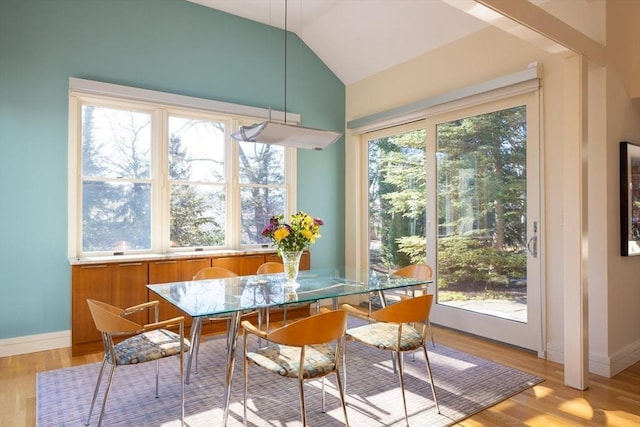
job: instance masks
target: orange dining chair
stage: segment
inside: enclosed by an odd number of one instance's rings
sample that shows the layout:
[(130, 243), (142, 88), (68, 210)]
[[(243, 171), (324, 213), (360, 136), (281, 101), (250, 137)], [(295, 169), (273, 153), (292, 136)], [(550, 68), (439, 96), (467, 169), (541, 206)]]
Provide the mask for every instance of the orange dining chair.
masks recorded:
[(276, 262), (265, 262), (258, 267), (257, 272), (258, 275), (265, 274), (272, 274), (283, 273), (284, 271), (284, 266), (282, 263)]
[[(87, 299), (88, 306), (96, 327), (101, 332), (104, 349), (104, 356), (96, 384), (87, 419), (85, 425), (89, 425), (94, 406), (106, 364), (110, 364), (111, 368), (108, 379), (98, 422), (99, 427), (102, 423), (106, 404), (116, 367), (126, 365), (133, 365), (156, 360), (155, 379), (155, 396), (158, 397), (159, 381), (159, 359), (179, 355), (180, 359), (181, 421), (184, 426), (184, 353), (189, 350), (190, 344), (184, 337), (184, 320), (182, 316), (163, 321), (158, 321), (158, 301), (153, 301), (122, 309), (97, 300)], [(142, 325), (136, 323), (126, 318), (127, 315), (154, 308), (154, 323)], [(178, 333), (168, 330), (172, 327), (178, 327)], [(119, 339), (126, 337), (123, 341), (114, 342), (114, 338)]]
[(207, 267), (200, 270), (193, 276), (193, 280), (198, 280), (211, 279), (233, 277), (237, 277), (237, 274), (225, 268), (219, 267)]
[[(427, 370), (434, 400), (438, 413), (440, 412), (430, 364), (426, 347), (427, 329), (427, 324), (433, 300), (433, 295), (429, 294), (403, 300), (371, 313), (370, 318), (375, 322), (346, 330), (346, 341), (355, 341), (376, 349), (388, 351), (395, 353), (398, 366), (398, 371), (404, 407), (405, 419), (408, 427), (408, 418), (405, 394), (403, 371), (404, 371), (402, 353), (422, 348), (425, 357)], [(341, 308), (362, 318), (363, 311), (344, 303)], [(412, 324), (422, 323), (421, 328), (415, 328)], [(346, 362), (345, 364), (345, 386), (346, 384)]]
[[(197, 272), (193, 277), (193, 280), (200, 280), (224, 278), (237, 277), (239, 276), (230, 270), (220, 267), (205, 267)], [(220, 315), (210, 316), (208, 320), (226, 320), (227, 324), (227, 331), (229, 330), (230, 326), (231, 317), (225, 313)], [(195, 370), (197, 373), (198, 363), (198, 358), (199, 346), (194, 345), (195, 353)], [(227, 333), (227, 349), (230, 344), (228, 341), (230, 338)], [(245, 315), (250, 313), (244, 313)]]
[[(431, 280), (433, 275), (432, 269), (429, 265), (422, 263), (415, 264), (411, 264), (407, 266), (400, 268), (393, 273), (393, 275), (410, 278), (413, 278), (425, 280)], [(422, 293), (427, 294), (428, 285), (420, 285)], [(413, 287), (407, 291), (412, 291), (411, 295), (415, 296), (416, 287)]]
[[(257, 275), (273, 274), (284, 273), (284, 266), (282, 263), (274, 262), (265, 262), (259, 266), (256, 272)], [(265, 319), (266, 329), (269, 332), (270, 322), (270, 310), (268, 306), (259, 312), (261, 313), (260, 317)], [(283, 323), (286, 324), (287, 305), (285, 305), (283, 309)], [(259, 318), (258, 327), (262, 329), (262, 323)]]
[[(258, 267), (256, 275), (284, 273), (284, 264), (277, 262), (265, 262)], [(289, 306), (294, 307), (298, 305), (298, 304), (283, 305), (283, 324), (287, 324), (287, 309)], [(263, 315), (266, 317), (266, 326), (267, 332), (269, 329), (269, 308), (266, 309)], [(316, 301), (316, 309), (318, 307)], [(315, 311), (318, 312), (318, 310)]]
[[(433, 274), (432, 269), (429, 265), (421, 263), (416, 264), (412, 264), (399, 269), (394, 272), (393, 275), (410, 278), (414, 278), (427, 281), (432, 279)], [(428, 319), (427, 324), (431, 341), (433, 346), (435, 346), (435, 341), (430, 321)], [(427, 294), (428, 289), (428, 285), (421, 285), (421, 294)], [(416, 287), (407, 290), (407, 295), (410, 290), (411, 292), (411, 296), (415, 298)]]
[[(298, 380), (300, 407), (303, 427), (307, 426), (303, 384), (304, 380), (322, 379), (322, 412), (325, 413), (324, 377), (332, 373), (336, 375), (337, 387), (340, 396), (346, 427), (348, 423), (344, 391), (339, 371), (347, 320), (347, 314), (343, 309), (321, 313), (295, 321), (270, 332), (266, 332), (254, 326), (248, 321), (242, 321), (244, 332), (243, 370), (244, 382), (244, 425), (247, 426), (247, 409), (248, 375), (249, 364), (255, 365), (280, 376)], [(248, 351), (248, 338), (250, 333), (271, 343), (254, 351)]]

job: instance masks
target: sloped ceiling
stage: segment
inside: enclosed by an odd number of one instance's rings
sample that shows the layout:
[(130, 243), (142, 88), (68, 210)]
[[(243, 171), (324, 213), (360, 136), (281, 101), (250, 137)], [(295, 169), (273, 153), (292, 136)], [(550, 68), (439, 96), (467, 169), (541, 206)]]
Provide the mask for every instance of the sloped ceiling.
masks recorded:
[[(353, 83), (457, 40), (486, 27), (486, 23), (440, 0), (287, 0), (287, 30), (295, 32), (334, 73), (346, 85)], [(285, 27), (285, 0), (187, 0), (198, 4), (269, 25), (281, 28)]]
[(578, 51), (596, 56), (602, 56), (604, 41), (604, 22), (606, 0), (509, 0), (505, 3), (518, 9), (513, 20), (484, 5), (488, 3), (502, 4), (494, 0), (187, 0), (187, 1), (276, 27), (285, 29), (285, 9), (286, 13), (286, 29), (296, 33), (319, 58), (328, 66), (346, 86), (458, 40), (491, 25), (555, 54), (566, 54), (569, 49), (529, 28), (527, 23), (519, 23), (522, 13), (539, 24), (541, 19), (552, 23), (551, 29), (568, 40), (578, 40)]

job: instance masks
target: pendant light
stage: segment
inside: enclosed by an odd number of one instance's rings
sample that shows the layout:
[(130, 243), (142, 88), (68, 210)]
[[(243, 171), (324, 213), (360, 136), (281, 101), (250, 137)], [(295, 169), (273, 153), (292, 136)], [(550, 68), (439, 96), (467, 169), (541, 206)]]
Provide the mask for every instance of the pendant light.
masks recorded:
[(231, 134), (231, 137), (239, 141), (280, 145), (298, 148), (321, 150), (339, 139), (343, 134), (333, 131), (311, 128), (286, 123), (287, 103), (287, 26), (288, 0), (285, 0), (284, 39), (284, 106), (285, 118), (284, 123), (272, 121), (270, 116), (268, 121), (257, 123), (247, 126), (241, 126), (237, 132)]

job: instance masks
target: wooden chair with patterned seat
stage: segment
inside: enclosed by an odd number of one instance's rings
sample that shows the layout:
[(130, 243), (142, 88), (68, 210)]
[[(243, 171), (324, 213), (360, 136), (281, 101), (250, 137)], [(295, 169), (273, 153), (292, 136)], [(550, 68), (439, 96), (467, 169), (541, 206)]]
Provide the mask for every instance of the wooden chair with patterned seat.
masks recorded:
[[(96, 327), (101, 332), (104, 349), (104, 356), (97, 380), (85, 426), (89, 424), (103, 375), (105, 366), (110, 363), (111, 368), (107, 382), (98, 422), (99, 427), (102, 423), (107, 400), (115, 372), (115, 368), (119, 366), (141, 364), (147, 362), (156, 361), (155, 378), (155, 396), (159, 397), (159, 359), (179, 355), (180, 359), (181, 413), (181, 421), (184, 426), (184, 353), (189, 350), (190, 342), (184, 338), (184, 320), (182, 316), (158, 322), (159, 301), (152, 301), (124, 309), (99, 301), (87, 299), (88, 306)], [(129, 320), (126, 316), (148, 309), (155, 309), (154, 316), (154, 322), (142, 325)], [(178, 333), (172, 331), (167, 328), (178, 327)]]
[[(196, 272), (192, 280), (197, 280), (216, 279), (223, 278), (238, 277), (238, 275), (230, 270), (226, 269), (227, 268), (212, 266), (214, 267), (206, 267)], [(212, 320), (226, 320), (227, 324), (227, 330), (229, 330), (231, 318), (229, 315), (223, 314), (220, 315), (212, 316), (207, 319)], [(197, 372), (198, 366), (198, 354), (199, 344), (194, 345), (195, 353), (195, 372)], [(230, 343), (227, 339), (227, 348), (229, 347)], [(248, 313), (243, 313), (243, 315), (253, 313), (253, 311)], [(229, 336), (227, 333), (227, 337), (229, 340)], [(258, 322), (261, 323), (261, 318)]]
[[(274, 274), (284, 273), (284, 264), (277, 262), (265, 262), (258, 267), (256, 275)], [(287, 324), (287, 311), (288, 307), (295, 307), (299, 304), (288, 304), (283, 306), (283, 324)], [(263, 317), (266, 318), (266, 328), (268, 332), (269, 326), (270, 322), (269, 315), (270, 313), (268, 308), (263, 311)], [(319, 308), (318, 303), (316, 300), (316, 313), (319, 313)], [(299, 305), (305, 305), (308, 303), (303, 303)]]
[[(254, 326), (248, 321), (242, 321), (244, 332), (243, 370), (244, 382), (244, 424), (247, 425), (248, 368), (250, 363), (280, 376), (298, 380), (300, 407), (303, 427), (307, 425), (303, 385), (304, 380), (322, 379), (322, 413), (326, 412), (325, 406), (324, 377), (330, 374), (335, 374), (346, 426), (348, 422), (344, 392), (339, 371), (348, 314), (343, 310), (325, 312), (298, 320), (270, 332), (266, 332)], [(254, 351), (248, 351), (248, 335), (255, 335), (261, 339), (271, 343)]]
[(258, 267), (256, 274), (260, 275), (265, 274), (272, 274), (283, 273), (284, 271), (284, 266), (282, 263), (276, 262), (265, 262)]
[[(373, 323), (348, 329), (346, 333), (347, 341), (355, 341), (376, 349), (388, 351), (395, 353), (398, 367), (398, 372), (402, 394), (406, 422), (408, 427), (408, 417), (404, 386), (403, 365), (403, 352), (412, 351), (422, 348), (425, 357), (427, 370), (434, 400), (438, 413), (440, 413), (433, 377), (426, 347), (427, 332), (427, 324), (433, 300), (433, 295), (427, 294), (403, 300), (371, 313), (370, 317)], [(344, 303), (341, 308), (362, 318), (363, 311)], [(418, 328), (411, 325), (419, 323), (423, 325)], [(347, 367), (345, 362), (345, 386)], [(348, 358), (345, 348), (345, 359)]]
[[(393, 274), (397, 276), (420, 279), (427, 281), (431, 281), (433, 274), (433, 270), (429, 265), (422, 263), (408, 265), (397, 270)], [(431, 341), (433, 346), (435, 346), (435, 341), (430, 321), (428, 319), (427, 324)], [(412, 297), (416, 297), (416, 287), (408, 288), (406, 295), (401, 297), (401, 299), (406, 299), (410, 292)], [(427, 294), (428, 290), (428, 285), (420, 285), (420, 294)]]

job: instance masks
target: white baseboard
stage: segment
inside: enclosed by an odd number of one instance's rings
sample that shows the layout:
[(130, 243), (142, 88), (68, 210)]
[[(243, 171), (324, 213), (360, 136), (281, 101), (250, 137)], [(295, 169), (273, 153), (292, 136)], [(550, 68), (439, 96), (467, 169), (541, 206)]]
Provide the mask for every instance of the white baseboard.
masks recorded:
[(71, 347), (71, 330), (41, 334), (26, 336), (4, 339), (0, 340), (0, 357), (10, 356), (30, 353), (68, 347)]
[(612, 377), (636, 363), (640, 360), (640, 341), (636, 340), (635, 342), (614, 353), (609, 359), (610, 360), (609, 367), (609, 377)]
[[(623, 370), (640, 361), (640, 341), (637, 341), (619, 350), (612, 355), (608, 357), (604, 355), (591, 353), (589, 355), (589, 372), (598, 375), (608, 378), (611, 378)], [(548, 347), (547, 352), (547, 360), (562, 364), (564, 364), (564, 354), (562, 350)]]

